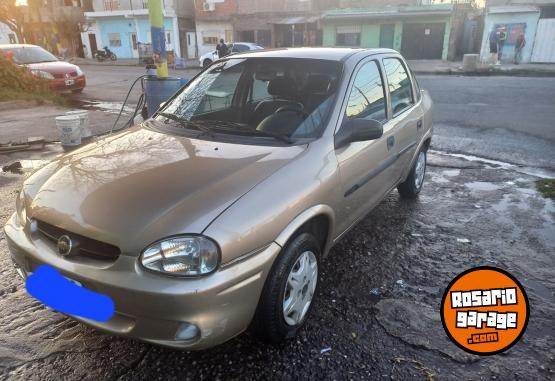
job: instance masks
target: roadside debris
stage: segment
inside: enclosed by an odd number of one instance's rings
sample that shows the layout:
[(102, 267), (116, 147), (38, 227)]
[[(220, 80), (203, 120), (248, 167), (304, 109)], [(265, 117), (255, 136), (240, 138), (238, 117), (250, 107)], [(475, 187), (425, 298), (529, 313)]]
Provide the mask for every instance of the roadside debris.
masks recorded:
[(5, 154), (22, 151), (33, 150), (43, 150), (45, 145), (45, 139), (42, 137), (29, 137), (25, 143), (21, 142), (14, 143), (10, 142), (4, 144), (0, 144), (0, 154)]
[(324, 348), (320, 350), (320, 354), (327, 353), (325, 352), (329, 352), (333, 349), (331, 347), (327, 347), (325, 348)]
[(15, 162), (10, 164), (2, 167), (2, 171), (4, 172), (8, 172), (16, 174), (22, 174), (23, 172), (22, 167), (23, 169), (21, 162), (17, 161)]
[(460, 243), (470, 243), (471, 241), (469, 239), (465, 238), (457, 238), (457, 242)]

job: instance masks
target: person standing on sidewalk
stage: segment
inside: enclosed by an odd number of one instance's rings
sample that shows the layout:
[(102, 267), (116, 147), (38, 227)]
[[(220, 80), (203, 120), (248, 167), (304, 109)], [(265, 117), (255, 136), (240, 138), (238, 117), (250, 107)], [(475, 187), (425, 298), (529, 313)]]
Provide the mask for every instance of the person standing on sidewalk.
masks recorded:
[(497, 62), (498, 44), (498, 32), (495, 28), (490, 32), (489, 37), (489, 41), (491, 58), (491, 62), (494, 64), (498, 63)]
[(499, 29), (498, 44), (498, 63), (500, 63), (502, 59), (502, 52), (507, 36), (506, 28), (504, 26)]
[(516, 42), (515, 43), (514, 64), (519, 64), (522, 59), (522, 51), (526, 44), (526, 41), (523, 33), (521, 33), (517, 38)]
[(220, 43), (217, 45), (216, 49), (218, 56), (218, 58), (222, 58), (228, 55), (229, 53), (228, 47), (227, 46), (224, 41), (224, 39), (220, 39)]

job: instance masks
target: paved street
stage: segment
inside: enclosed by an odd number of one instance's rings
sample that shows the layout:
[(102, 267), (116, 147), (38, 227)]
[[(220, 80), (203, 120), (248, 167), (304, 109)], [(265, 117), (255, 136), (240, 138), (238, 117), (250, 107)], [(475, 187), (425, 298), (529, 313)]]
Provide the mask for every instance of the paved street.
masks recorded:
[[(323, 264), (323, 280), (311, 318), (297, 339), (280, 346), (263, 345), (246, 333), (219, 347), (207, 351), (190, 353), (167, 349), (100, 333), (50, 310), (28, 296), (22, 283), (11, 266), (3, 232), (0, 238), (0, 379), (82, 380), (313, 379), (448, 379), (547, 380), (555, 378), (555, 329), (552, 321), (555, 311), (555, 257), (555, 204), (535, 190), (536, 175), (554, 175), (555, 166), (555, 78), (419, 76), (421, 86), (429, 90), (435, 102), (435, 132), (424, 189), (418, 200), (411, 202), (401, 200), (396, 190), (337, 245)], [(532, 315), (523, 339), (504, 354), (486, 357), (466, 354), (448, 340), (442, 328), (438, 312), (443, 291), (451, 279), (461, 271), (481, 264), (506, 268), (522, 282), (530, 300)], [(143, 68), (86, 66), (90, 84), (80, 99), (121, 102), (132, 80), (143, 73)], [(29, 172), (22, 174), (0, 173), (0, 225), (14, 212), (16, 192)], [(54, 147), (53, 152), (28, 154), (0, 155), (0, 167), (16, 160), (49, 158), (60, 152)]]

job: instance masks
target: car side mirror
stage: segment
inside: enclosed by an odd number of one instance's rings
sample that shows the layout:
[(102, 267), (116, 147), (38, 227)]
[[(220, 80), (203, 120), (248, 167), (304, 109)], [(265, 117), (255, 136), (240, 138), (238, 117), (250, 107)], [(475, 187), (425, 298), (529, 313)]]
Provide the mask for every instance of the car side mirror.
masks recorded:
[(339, 131), (335, 136), (335, 149), (339, 148), (353, 142), (375, 140), (383, 136), (383, 126), (381, 122), (376, 120), (370, 119), (369, 120), (360, 118), (346, 118)]

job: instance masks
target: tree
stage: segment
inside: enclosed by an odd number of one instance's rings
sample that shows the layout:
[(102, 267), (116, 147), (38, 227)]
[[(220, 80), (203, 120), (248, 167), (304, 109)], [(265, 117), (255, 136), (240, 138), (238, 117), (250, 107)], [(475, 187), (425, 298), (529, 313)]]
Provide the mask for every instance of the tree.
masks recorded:
[(19, 42), (23, 42), (23, 31), (24, 15), (23, 10), (21, 6), (16, 5), (16, 0), (0, 0), (0, 22), (5, 24), (15, 33), (17, 37)]

